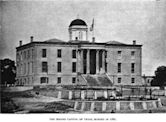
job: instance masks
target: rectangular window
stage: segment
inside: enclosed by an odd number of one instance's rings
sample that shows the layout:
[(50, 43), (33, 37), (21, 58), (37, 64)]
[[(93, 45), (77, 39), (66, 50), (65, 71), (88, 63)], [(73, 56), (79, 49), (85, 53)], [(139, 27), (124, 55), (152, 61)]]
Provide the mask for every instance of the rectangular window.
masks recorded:
[(135, 51), (131, 51), (131, 56), (134, 56), (135, 55)]
[(28, 54), (26, 55), (28, 55), (27, 57), (29, 60), (30, 56), (30, 50), (28, 50)]
[(60, 58), (61, 58), (61, 49), (58, 49), (57, 52), (57, 57)]
[(72, 50), (72, 58), (76, 58), (76, 50)]
[(121, 78), (118, 78), (118, 83), (121, 83)]
[(131, 83), (135, 83), (135, 78), (131, 78)]
[(28, 49), (26, 52), (26, 59), (28, 59)]
[(117, 50), (118, 56), (121, 56), (122, 51), (118, 51)]
[(30, 63), (28, 63), (27, 70), (28, 70), (27, 72), (29, 75), (30, 69)]
[(131, 63), (131, 73), (134, 73), (135, 71), (135, 63)]
[(47, 62), (42, 62), (42, 72), (48, 72), (48, 67)]
[(57, 62), (57, 72), (61, 72), (61, 62)]
[(32, 60), (34, 57), (34, 49), (32, 49)]
[(121, 63), (118, 63), (118, 73), (121, 73)]
[(47, 55), (47, 50), (46, 49), (42, 49), (42, 57), (46, 57)]
[(74, 77), (73, 76), (72, 81), (73, 84), (76, 83), (76, 78)]
[(122, 51), (117, 51), (117, 58), (120, 59), (122, 58)]
[(17, 52), (16, 59), (17, 63), (19, 60), (19, 54)]
[(24, 59), (26, 59), (26, 51), (24, 51)]
[(76, 72), (76, 62), (72, 62), (72, 72)]
[(61, 77), (58, 77), (57, 79), (57, 83), (60, 84), (61, 82)]
[(22, 51), (21, 54), (21, 60), (22, 62), (24, 55), (23, 57), (24, 53)]
[(41, 77), (40, 80), (41, 85), (43, 83), (48, 83), (48, 77)]
[(32, 61), (32, 68), (31, 66), (32, 72), (33, 74), (33, 67), (34, 63)]
[(26, 74), (26, 63), (24, 63), (24, 74)]

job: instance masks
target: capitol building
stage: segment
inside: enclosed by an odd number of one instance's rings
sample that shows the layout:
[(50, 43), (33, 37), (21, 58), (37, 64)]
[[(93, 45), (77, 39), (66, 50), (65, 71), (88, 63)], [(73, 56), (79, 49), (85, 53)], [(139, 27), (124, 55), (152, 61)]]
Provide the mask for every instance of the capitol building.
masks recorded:
[(16, 84), (25, 86), (26, 85), (34, 86), (37, 85), (72, 85), (95, 86), (107, 86), (105, 87), (116, 85), (142, 85), (142, 45), (138, 45), (134, 39), (131, 44), (127, 44), (115, 41), (111, 41), (97, 40), (100, 42), (96, 42), (95, 36), (90, 41), (88, 38), (89, 32), (89, 28), (84, 20), (80, 19), (74, 19), (70, 24), (68, 29), (69, 35), (69, 40), (67, 41), (60, 40), (55, 38), (44, 41), (35, 41), (33, 36), (30, 37), (30, 42), (24, 45), (21, 40), (19, 45), (16, 49), (16, 56), (17, 74), (16, 78), (17, 80)]

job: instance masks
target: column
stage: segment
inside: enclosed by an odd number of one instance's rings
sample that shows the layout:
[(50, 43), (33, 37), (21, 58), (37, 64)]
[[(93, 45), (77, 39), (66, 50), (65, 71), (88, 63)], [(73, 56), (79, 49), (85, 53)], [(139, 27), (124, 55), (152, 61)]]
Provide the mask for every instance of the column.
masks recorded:
[(153, 107), (156, 108), (157, 108), (156, 103), (156, 101), (152, 101)]
[(143, 109), (146, 110), (147, 109), (147, 105), (146, 102), (142, 102)]
[(134, 102), (130, 102), (129, 104), (130, 108), (130, 110), (134, 110)]
[(77, 64), (76, 63), (77, 72), (80, 72), (80, 60), (79, 49), (77, 49), (76, 52)]
[(94, 111), (95, 103), (93, 102), (91, 102), (91, 106), (90, 111)]
[(108, 93), (106, 89), (104, 92), (104, 98), (107, 99), (108, 97)]
[(81, 111), (84, 111), (85, 103), (86, 102), (82, 102)]
[(97, 91), (94, 91), (94, 99), (97, 99)]
[(87, 56), (86, 64), (87, 68), (86, 66), (86, 73), (89, 74), (90, 72), (90, 63), (89, 65), (90, 61), (89, 62), (90, 58), (90, 51), (91, 50), (87, 49), (87, 53), (86, 58)]
[(81, 99), (85, 99), (85, 92), (83, 91), (81, 91)]
[(58, 91), (58, 99), (62, 99), (61, 98), (62, 91)]
[(100, 73), (99, 72), (99, 50), (96, 50), (96, 74)]
[(161, 100), (162, 99), (158, 98), (158, 107), (162, 107)]
[(120, 110), (120, 102), (118, 100), (116, 103), (116, 110)]
[(74, 110), (77, 110), (78, 101), (76, 101), (74, 106)]
[(106, 102), (103, 102), (102, 105), (102, 111), (106, 111)]
[(72, 91), (69, 91), (69, 100), (73, 99), (72, 98)]
[(80, 73), (83, 73), (83, 50), (80, 50)]
[(104, 74), (105, 72), (105, 50), (103, 50), (102, 53), (102, 67)]
[(86, 29), (86, 42), (88, 39), (88, 31)]

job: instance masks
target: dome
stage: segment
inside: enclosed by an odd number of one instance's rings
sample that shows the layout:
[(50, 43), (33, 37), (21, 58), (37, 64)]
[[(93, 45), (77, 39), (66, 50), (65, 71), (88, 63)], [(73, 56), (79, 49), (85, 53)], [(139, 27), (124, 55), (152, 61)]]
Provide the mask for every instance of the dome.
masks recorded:
[(79, 19), (77, 19), (73, 20), (70, 24), (69, 27), (77, 25), (80, 26), (87, 26), (87, 25), (83, 20)]

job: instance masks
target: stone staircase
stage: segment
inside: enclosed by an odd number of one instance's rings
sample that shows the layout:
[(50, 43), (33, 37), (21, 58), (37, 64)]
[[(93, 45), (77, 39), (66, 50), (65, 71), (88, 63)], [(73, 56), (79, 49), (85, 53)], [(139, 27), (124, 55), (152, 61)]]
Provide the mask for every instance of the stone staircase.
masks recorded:
[(113, 86), (113, 83), (110, 79), (106, 74), (99, 74), (91, 75), (87, 74), (89, 75), (82, 75), (83, 79), (87, 81), (86, 82), (88, 86), (100, 86), (107, 87), (105, 86), (109, 87), (107, 86)]

